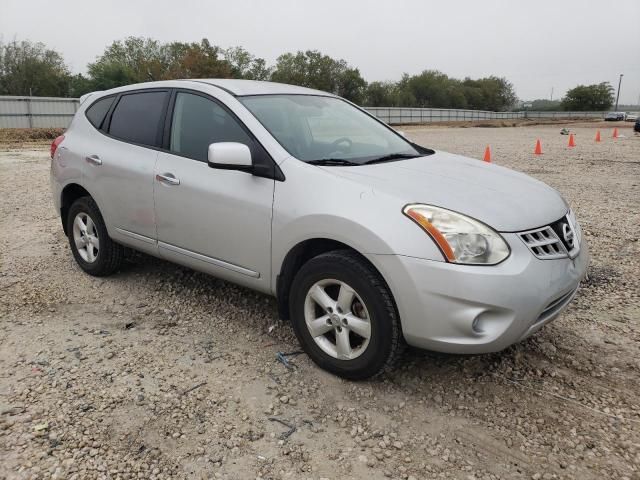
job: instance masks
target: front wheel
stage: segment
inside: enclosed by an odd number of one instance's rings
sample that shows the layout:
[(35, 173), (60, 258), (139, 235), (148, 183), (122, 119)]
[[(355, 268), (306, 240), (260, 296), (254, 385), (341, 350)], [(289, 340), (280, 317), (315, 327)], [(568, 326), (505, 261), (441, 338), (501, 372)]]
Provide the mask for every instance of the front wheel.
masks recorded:
[(377, 271), (355, 252), (339, 250), (319, 255), (305, 263), (294, 278), (290, 298), (290, 308), (294, 330), (301, 344), (312, 360), (322, 368), (342, 377), (356, 380), (378, 375), (391, 367), (401, 352), (401, 334), (397, 312), (389, 289)]

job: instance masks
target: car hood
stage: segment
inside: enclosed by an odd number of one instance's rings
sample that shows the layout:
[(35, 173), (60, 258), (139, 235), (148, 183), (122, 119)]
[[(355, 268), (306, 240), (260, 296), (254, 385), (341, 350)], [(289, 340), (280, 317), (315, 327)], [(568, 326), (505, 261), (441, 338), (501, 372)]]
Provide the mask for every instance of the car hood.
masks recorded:
[(568, 210), (567, 204), (556, 190), (543, 183), (524, 174), (497, 165), (443, 152), (436, 152), (431, 155), (417, 158), (355, 167), (328, 167), (335, 174), (400, 198), (403, 203), (422, 203), (442, 207), (468, 215), (487, 224), (500, 232), (511, 232), (527, 230), (554, 222), (566, 214)]

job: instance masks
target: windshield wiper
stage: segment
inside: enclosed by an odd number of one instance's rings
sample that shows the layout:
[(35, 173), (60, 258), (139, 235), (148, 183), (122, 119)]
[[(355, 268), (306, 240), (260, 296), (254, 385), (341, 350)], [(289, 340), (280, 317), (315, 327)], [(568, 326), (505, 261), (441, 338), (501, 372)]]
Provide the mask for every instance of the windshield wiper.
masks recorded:
[(395, 154), (390, 154), (379, 157), (367, 161), (363, 164), (372, 164), (395, 160), (400, 159), (408, 159), (420, 157), (421, 155), (412, 154), (394, 153)]
[(312, 160), (305, 162), (313, 165), (328, 166), (357, 166), (361, 164), (359, 164), (345, 159), (339, 158), (325, 158), (323, 159)]

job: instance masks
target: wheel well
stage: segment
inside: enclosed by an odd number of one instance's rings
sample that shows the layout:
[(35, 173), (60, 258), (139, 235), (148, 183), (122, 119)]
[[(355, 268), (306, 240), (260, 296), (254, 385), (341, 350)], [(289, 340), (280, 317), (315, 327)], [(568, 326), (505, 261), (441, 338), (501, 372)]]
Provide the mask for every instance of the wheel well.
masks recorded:
[(276, 292), (279, 317), (285, 320), (290, 319), (289, 304), (289, 292), (295, 276), (301, 267), (310, 259), (326, 252), (337, 250), (349, 250), (354, 252), (360, 256), (367, 264), (372, 265), (362, 254), (353, 248), (341, 242), (329, 239), (319, 238), (304, 241), (298, 244), (289, 251), (284, 260), (276, 283)]
[(91, 196), (87, 190), (77, 184), (70, 184), (64, 187), (62, 192), (60, 212), (61, 220), (63, 228), (65, 234), (68, 234), (67, 230), (66, 219), (68, 211), (72, 204), (79, 198), (86, 196)]

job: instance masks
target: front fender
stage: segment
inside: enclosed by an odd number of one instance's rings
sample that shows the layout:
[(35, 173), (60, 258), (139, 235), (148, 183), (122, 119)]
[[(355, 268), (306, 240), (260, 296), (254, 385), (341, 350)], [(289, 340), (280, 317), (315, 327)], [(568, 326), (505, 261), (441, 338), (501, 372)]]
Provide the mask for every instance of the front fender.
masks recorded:
[(365, 184), (334, 174), (330, 168), (323, 168), (307, 164), (294, 159), (288, 159), (281, 165), (286, 177), (285, 182), (276, 182), (274, 198), (272, 229), (272, 289), (275, 289), (275, 280), (289, 251), (301, 242), (313, 239), (326, 239), (338, 241), (349, 246), (363, 255), (403, 255), (443, 261), (443, 256), (431, 238), (402, 213), (405, 199), (373, 189)]

